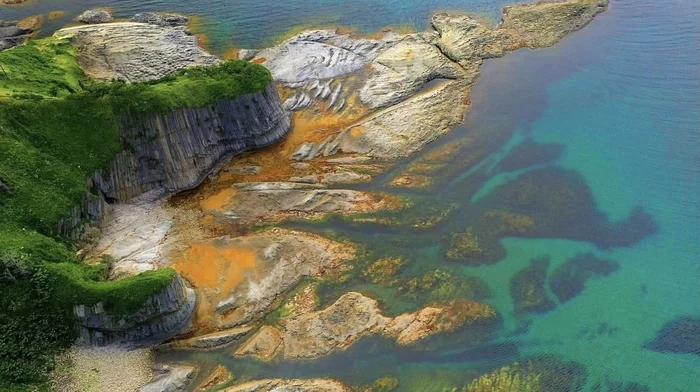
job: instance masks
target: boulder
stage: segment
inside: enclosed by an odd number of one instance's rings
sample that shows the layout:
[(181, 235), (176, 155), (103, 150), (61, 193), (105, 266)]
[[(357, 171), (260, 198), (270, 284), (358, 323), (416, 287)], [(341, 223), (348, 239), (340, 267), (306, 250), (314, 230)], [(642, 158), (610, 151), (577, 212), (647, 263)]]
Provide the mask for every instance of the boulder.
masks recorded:
[[(32, 32), (30, 29), (20, 27), (16, 21), (4, 21), (0, 20), (0, 50), (4, 50), (16, 46), (23, 44), (29, 37)], [(0, 74), (0, 79), (4, 76), (1, 72)]]
[(189, 390), (189, 386), (195, 378), (198, 370), (195, 366), (185, 365), (167, 365), (158, 370), (161, 372), (151, 382), (141, 387), (138, 391), (141, 392), (184, 392)]
[(112, 21), (112, 16), (108, 11), (104, 10), (87, 10), (78, 16), (77, 20), (82, 23), (89, 24), (94, 24), (107, 23)]
[(188, 22), (188, 17), (179, 14), (169, 13), (162, 13), (146, 12), (144, 13), (139, 13), (132, 17), (131, 21), (135, 22), (151, 24), (163, 27), (168, 26), (168, 27), (187, 26)]

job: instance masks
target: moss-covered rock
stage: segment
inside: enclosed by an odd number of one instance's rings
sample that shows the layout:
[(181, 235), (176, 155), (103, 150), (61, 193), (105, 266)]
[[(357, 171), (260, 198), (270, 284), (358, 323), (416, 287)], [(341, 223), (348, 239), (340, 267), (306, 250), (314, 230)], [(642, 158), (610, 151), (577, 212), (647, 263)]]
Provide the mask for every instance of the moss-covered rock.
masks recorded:
[(584, 367), (574, 362), (568, 362), (549, 357), (526, 360), (508, 365), (480, 377), (473, 381), (466, 387), (465, 392), (574, 392), (582, 390), (587, 377)]
[(457, 276), (441, 269), (437, 269), (429, 272), (420, 277), (413, 278), (402, 285), (399, 289), (409, 297), (417, 300), (440, 301), (446, 301), (458, 298), (463, 298), (475, 300), (482, 300), (486, 298), (491, 294), (488, 285), (482, 280), (476, 277), (465, 277)]

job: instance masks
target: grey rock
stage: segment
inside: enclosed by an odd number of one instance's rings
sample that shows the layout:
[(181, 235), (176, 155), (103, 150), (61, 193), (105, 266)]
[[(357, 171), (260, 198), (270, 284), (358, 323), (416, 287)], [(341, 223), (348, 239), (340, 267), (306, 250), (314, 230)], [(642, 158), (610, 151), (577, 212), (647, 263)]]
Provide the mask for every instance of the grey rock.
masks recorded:
[(139, 13), (132, 17), (131, 21), (135, 22), (151, 24), (164, 27), (166, 26), (170, 27), (183, 26), (187, 26), (188, 22), (188, 18), (183, 15), (171, 13), (162, 13), (147, 12), (143, 13)]
[(5, 184), (1, 178), (0, 181), (0, 196), (1, 194), (8, 195), (12, 195), (12, 191), (9, 185)]
[(230, 155), (266, 146), (278, 141), (285, 136), (291, 127), (290, 116), (282, 107), (279, 95), (274, 84), (270, 84), (263, 91), (239, 97), (233, 100), (224, 100), (205, 108), (184, 108), (165, 114), (156, 114), (143, 117), (122, 117), (120, 128), (122, 139), (129, 141), (130, 149), (120, 152), (105, 174), (101, 190), (108, 197), (115, 200), (125, 201), (149, 191), (176, 192), (193, 188), (200, 184), (223, 158)]
[(329, 379), (311, 379), (303, 380), (267, 379), (248, 382), (234, 386), (224, 390), (224, 392), (349, 392), (350, 389), (337, 381)]
[[(6, 21), (0, 20), (0, 50), (4, 50), (23, 44), (29, 37), (32, 32), (32, 30), (20, 28), (15, 21)], [(0, 77), (2, 77), (1, 73)]]
[(197, 337), (193, 339), (191, 346), (195, 348), (204, 349), (210, 349), (217, 348), (238, 340), (247, 335), (251, 328), (252, 327), (242, 327), (240, 328), (235, 328)]
[(140, 310), (132, 314), (126, 315), (111, 315), (105, 312), (103, 304), (99, 303), (92, 306), (78, 305), (73, 308), (79, 329), (79, 336), (76, 343), (80, 345), (89, 345), (104, 346), (113, 344), (131, 346), (140, 346), (158, 343), (179, 333), (188, 327), (194, 310), (196, 296), (194, 291), (186, 286), (182, 278), (176, 275), (172, 282), (159, 293), (147, 299)]
[(112, 21), (112, 16), (108, 11), (104, 10), (87, 10), (78, 16), (77, 20), (83, 23), (88, 24), (94, 24), (107, 23)]
[(195, 378), (197, 373), (197, 369), (195, 366), (183, 365), (169, 365), (163, 369), (163, 373), (157, 376), (149, 383), (143, 386), (139, 390), (139, 392), (184, 392), (188, 390), (190, 385)]

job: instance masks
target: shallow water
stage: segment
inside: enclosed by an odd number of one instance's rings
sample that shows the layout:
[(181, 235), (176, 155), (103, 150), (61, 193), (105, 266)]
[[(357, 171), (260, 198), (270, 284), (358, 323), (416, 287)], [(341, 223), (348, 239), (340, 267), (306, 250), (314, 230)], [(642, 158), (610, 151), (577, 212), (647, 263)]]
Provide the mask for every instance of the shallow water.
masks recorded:
[[(406, 227), (387, 228), (332, 220), (321, 225), (296, 224), (306, 229), (349, 238), (365, 246), (374, 256), (403, 255), (410, 263), (399, 275), (407, 280), (441, 268), (459, 279), (479, 277), (489, 286), (491, 294), (485, 301), (499, 309), (504, 323), (484, 344), (452, 344), (427, 353), (396, 348), (389, 340), (365, 338), (345, 352), (307, 363), (289, 362), (270, 364), (233, 358), (231, 347), (208, 353), (168, 352), (161, 357), (199, 362), (205, 369), (224, 362), (237, 378), (330, 376), (355, 386), (388, 375), (398, 377), (401, 391), (437, 391), (462, 387), (478, 375), (522, 358), (553, 355), (582, 364), (587, 374), (585, 390), (591, 390), (597, 382), (614, 381), (644, 384), (652, 391), (700, 391), (700, 356), (689, 354), (659, 353), (644, 347), (666, 323), (680, 316), (700, 316), (700, 26), (700, 1), (670, 0), (662, 4), (648, 0), (616, 0), (585, 29), (570, 36), (551, 49), (523, 50), (487, 62), (472, 94), (473, 106), (464, 124), (420, 154), (364, 188), (390, 190), (386, 183), (404, 166), (441, 147), (473, 138), (447, 166), (434, 174), (435, 187), (427, 191), (400, 191), (431, 206), (456, 205), (448, 219), (431, 229), (420, 231)], [(144, 10), (171, 10), (202, 15), (215, 47), (263, 45), (297, 26), (339, 24), (369, 31), (388, 25), (410, 24), (423, 28), (430, 12), (443, 9), (474, 11), (495, 17), (502, 4), (484, 1), (293, 1), (277, 3), (259, 1), (197, 2), (171, 1), (96, 1), (89, 4), (107, 4), (123, 17)], [(496, 240), (497, 258), (485, 264), (447, 260), (445, 253), (450, 235), (476, 224), (488, 209), (517, 207), (504, 195), (517, 181), (534, 183), (538, 188), (575, 189), (576, 202), (565, 211), (538, 206), (534, 217), (555, 220), (572, 213), (576, 220), (529, 235)], [(548, 276), (569, 259), (586, 252), (619, 264), (615, 273), (589, 280), (580, 294), (567, 301), (557, 301), (551, 286), (546, 290), (556, 307), (544, 313), (517, 313), (509, 287), (513, 277), (537, 257), (549, 256)], [(387, 313), (395, 314), (415, 309), (432, 300), (427, 297), (408, 297), (396, 289), (354, 278), (344, 285), (324, 284), (320, 293), (325, 304), (353, 289), (378, 298)], [(14, 18), (58, 9), (83, 10), (88, 2), (48, 0), (18, 8), (0, 8), (0, 16)], [(636, 218), (621, 225), (631, 214)]]

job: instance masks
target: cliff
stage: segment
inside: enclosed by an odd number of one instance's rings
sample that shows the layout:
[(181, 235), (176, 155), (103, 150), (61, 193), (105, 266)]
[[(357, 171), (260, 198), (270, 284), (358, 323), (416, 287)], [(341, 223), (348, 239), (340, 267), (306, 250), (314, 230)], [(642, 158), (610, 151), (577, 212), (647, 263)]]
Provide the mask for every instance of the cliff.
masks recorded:
[(259, 92), (245, 95), (232, 100), (224, 100), (204, 108), (183, 108), (167, 113), (142, 116), (123, 116), (120, 121), (120, 132), (125, 148), (115, 159), (107, 171), (99, 181), (102, 192), (111, 200), (125, 201), (146, 192), (156, 189), (166, 192), (175, 192), (189, 189), (198, 185), (226, 155), (266, 146), (280, 140), (291, 128), (290, 118), (283, 108), (278, 92), (273, 84), (269, 84), (265, 89)]
[(78, 305), (73, 308), (79, 328), (79, 336), (76, 343), (87, 345), (107, 345), (112, 344), (143, 345), (160, 342), (180, 332), (187, 327), (191, 319), (196, 300), (195, 292), (191, 289), (186, 287), (184, 280), (176, 275), (171, 283), (159, 293), (149, 298), (137, 312), (127, 315), (111, 315), (106, 312), (102, 303), (98, 303), (92, 306)]

